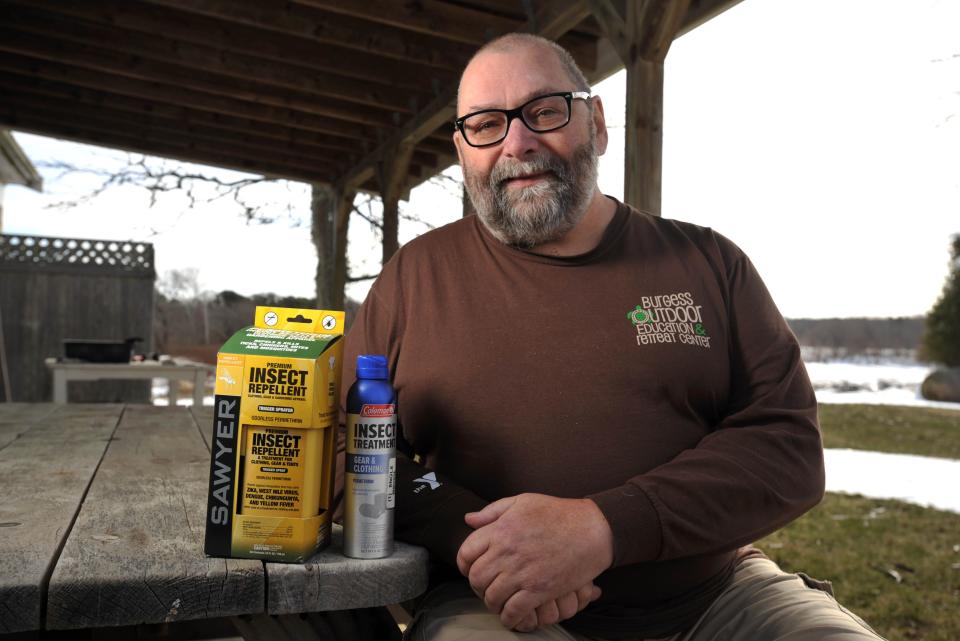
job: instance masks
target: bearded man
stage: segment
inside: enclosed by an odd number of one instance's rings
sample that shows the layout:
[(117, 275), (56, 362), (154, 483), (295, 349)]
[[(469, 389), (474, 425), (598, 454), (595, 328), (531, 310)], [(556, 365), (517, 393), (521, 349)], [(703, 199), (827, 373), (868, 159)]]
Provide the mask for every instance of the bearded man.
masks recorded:
[(461, 80), (454, 140), (476, 214), (415, 239), (397, 253), (374, 284), (347, 338), (347, 363), (363, 352), (388, 354), (407, 453), (398, 460), (396, 538), (428, 548), (437, 568), (407, 636), (416, 639), (877, 639), (877, 635), (806, 576), (785, 573), (749, 544), (816, 506), (823, 494), (823, 462), (815, 399), (797, 344), (748, 258), (734, 244), (711, 230), (642, 213), (599, 193), (596, 162), (608, 144), (602, 105), (565, 49), (533, 35), (511, 34), (485, 45), (467, 65)]

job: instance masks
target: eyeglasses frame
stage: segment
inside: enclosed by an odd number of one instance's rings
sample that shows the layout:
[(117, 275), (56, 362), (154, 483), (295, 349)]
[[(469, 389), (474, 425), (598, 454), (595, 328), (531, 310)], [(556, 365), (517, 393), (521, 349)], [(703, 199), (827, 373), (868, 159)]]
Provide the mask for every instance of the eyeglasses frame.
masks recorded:
[[(558, 130), (568, 125), (572, 118), (572, 101), (577, 98), (587, 101), (592, 97), (590, 91), (566, 91), (564, 92), (556, 92), (535, 96), (518, 107), (513, 109), (485, 109), (470, 113), (458, 118), (454, 122), (455, 130), (459, 131), (464, 141), (470, 146), (476, 148), (484, 148), (499, 144), (507, 137), (512, 121), (518, 119), (533, 133), (545, 133)], [(533, 129), (526, 121), (522, 114), (524, 109), (530, 104), (538, 100), (555, 96), (560, 96), (566, 98), (568, 113), (567, 120), (562, 124), (548, 129), (540, 130)], [(485, 113), (503, 113), (507, 119), (503, 137), (496, 141), (478, 145), (470, 142), (464, 128), (466, 119)]]

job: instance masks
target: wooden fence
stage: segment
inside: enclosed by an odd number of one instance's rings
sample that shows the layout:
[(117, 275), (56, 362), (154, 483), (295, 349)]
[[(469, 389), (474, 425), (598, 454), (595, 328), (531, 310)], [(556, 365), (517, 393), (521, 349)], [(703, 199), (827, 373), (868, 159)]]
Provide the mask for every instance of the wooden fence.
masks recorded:
[[(0, 234), (0, 317), (11, 393), (10, 400), (26, 403), (51, 400), (51, 377), (44, 363), (45, 358), (63, 356), (62, 339), (123, 339), (136, 336), (145, 339), (134, 349), (145, 352), (152, 351), (155, 270), (153, 246), (147, 243)], [(149, 402), (149, 382), (133, 381), (71, 383), (70, 401), (115, 401)]]

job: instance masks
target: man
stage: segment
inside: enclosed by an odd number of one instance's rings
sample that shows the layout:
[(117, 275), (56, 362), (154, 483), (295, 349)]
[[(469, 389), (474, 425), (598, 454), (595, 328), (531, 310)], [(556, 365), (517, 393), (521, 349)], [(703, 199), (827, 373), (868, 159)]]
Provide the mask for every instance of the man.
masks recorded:
[(347, 339), (347, 364), (359, 353), (385, 353), (389, 358), (407, 450), (398, 462), (396, 538), (428, 547), (439, 569), (407, 635), (425, 639), (650, 639), (878, 638), (864, 624), (798, 576), (784, 573), (748, 545), (817, 505), (823, 493), (822, 451), (814, 396), (795, 340), (749, 261), (732, 243), (708, 229), (649, 216), (601, 195), (596, 184), (597, 158), (608, 145), (602, 104), (564, 49), (534, 36), (514, 34), (489, 43), (470, 61), (461, 79), (454, 141), (477, 214), (413, 240), (390, 261), (369, 294)]

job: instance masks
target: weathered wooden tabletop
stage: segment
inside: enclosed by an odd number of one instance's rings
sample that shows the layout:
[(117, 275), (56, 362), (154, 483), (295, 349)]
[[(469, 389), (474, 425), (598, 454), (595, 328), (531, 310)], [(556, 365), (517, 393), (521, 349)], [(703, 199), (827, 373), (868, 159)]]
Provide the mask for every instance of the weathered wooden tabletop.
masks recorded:
[(334, 544), (302, 565), (205, 557), (203, 550), (212, 415), (209, 408), (197, 410), (141, 405), (65, 405), (0, 403), (0, 600), (0, 633), (45, 629), (89, 628), (247, 615), (275, 615), (361, 608), (400, 602), (420, 594), (426, 587), (426, 551), (399, 543), (392, 558), (373, 561), (348, 560), (339, 551), (339, 527), (335, 527)]

